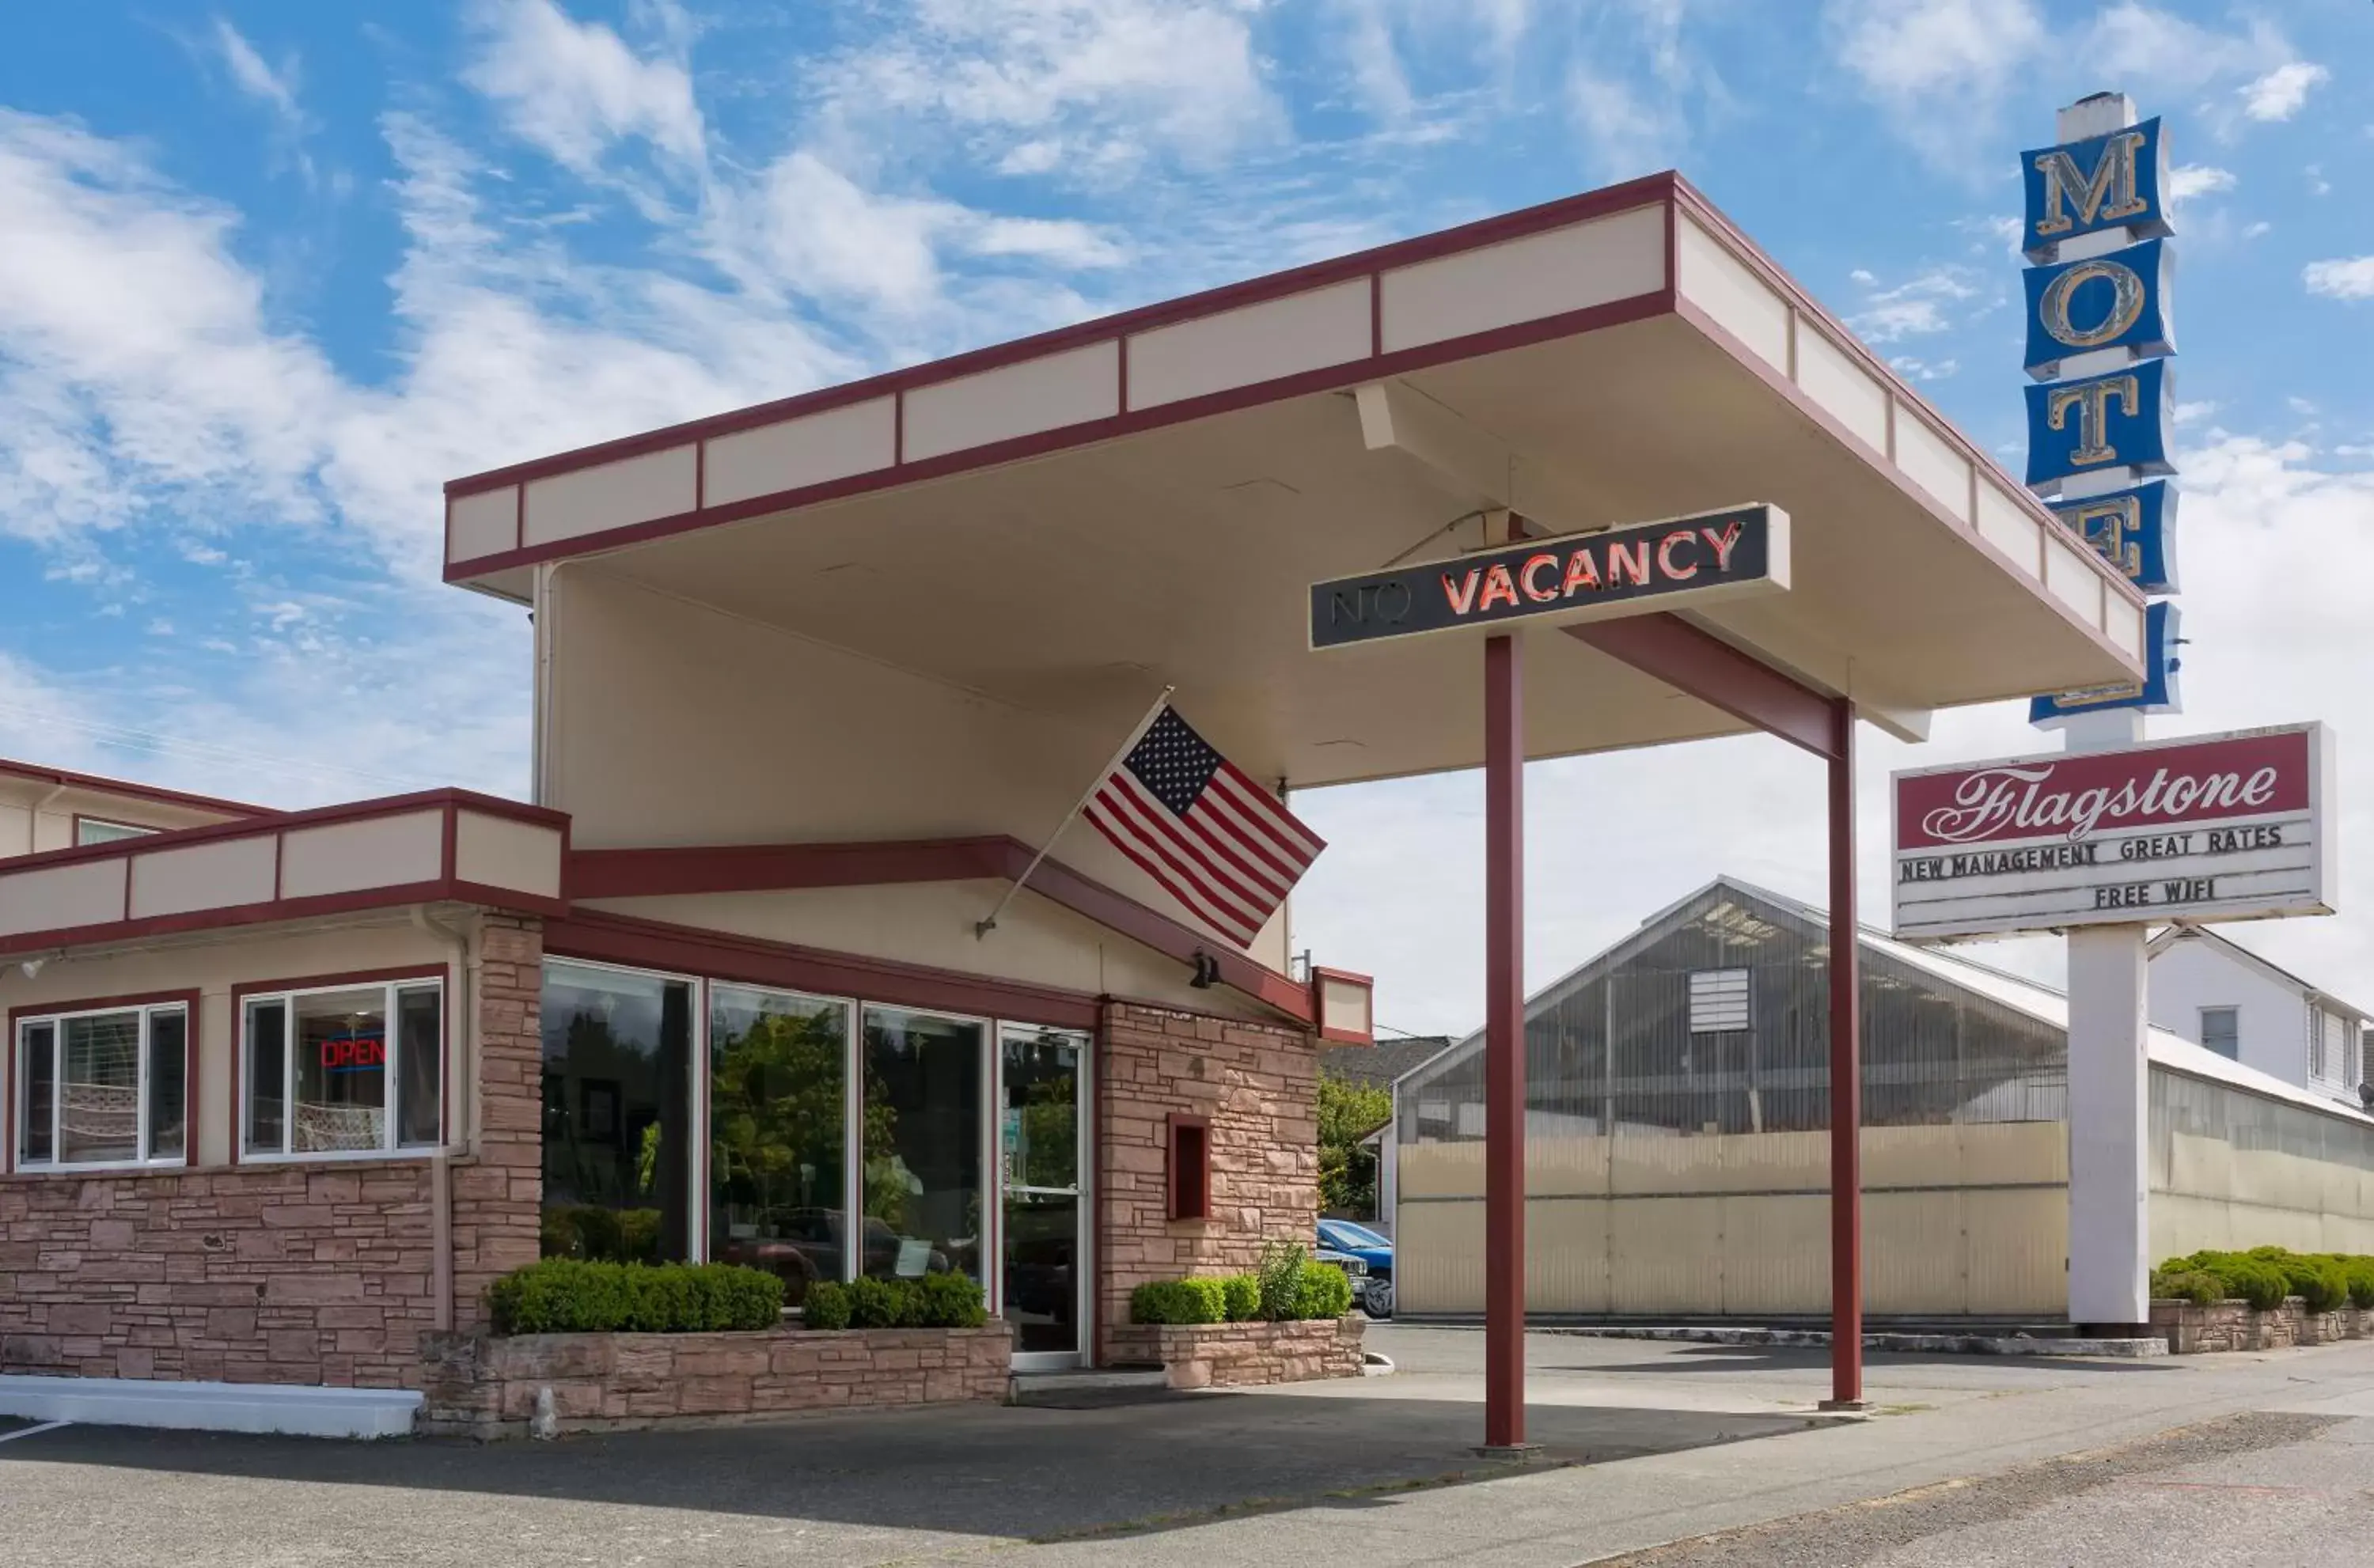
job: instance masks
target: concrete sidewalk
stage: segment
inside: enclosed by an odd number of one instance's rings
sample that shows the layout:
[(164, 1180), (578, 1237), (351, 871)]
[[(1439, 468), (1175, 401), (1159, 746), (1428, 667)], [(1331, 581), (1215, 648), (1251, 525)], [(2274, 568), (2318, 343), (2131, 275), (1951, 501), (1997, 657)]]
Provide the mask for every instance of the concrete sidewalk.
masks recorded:
[(1828, 1386), (1824, 1358), (1804, 1351), (1532, 1337), (1529, 1421), (1549, 1463), (1523, 1471), (1479, 1461), (1481, 1334), (1380, 1326), (1372, 1340), (1404, 1368), (1396, 1375), (1107, 1409), (955, 1409), (483, 1446), (435, 1440), (365, 1445), (66, 1426), (0, 1443), (0, 1563), (57, 1568), (341, 1563), (555, 1565), (588, 1562), (860, 1568), (894, 1562), (1213, 1565), (1274, 1560), (1566, 1565), (2197, 1422), (2225, 1412), (2374, 1400), (2374, 1345), (2147, 1363), (2049, 1363), (1950, 1357), (1875, 1359), (1868, 1381), (1886, 1412), (1867, 1422), (1816, 1426), (1811, 1409)]

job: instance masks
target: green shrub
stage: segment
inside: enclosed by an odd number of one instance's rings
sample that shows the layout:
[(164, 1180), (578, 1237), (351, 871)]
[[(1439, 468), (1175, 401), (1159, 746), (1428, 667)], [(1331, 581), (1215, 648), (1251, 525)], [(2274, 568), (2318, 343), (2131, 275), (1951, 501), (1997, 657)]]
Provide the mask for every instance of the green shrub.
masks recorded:
[(1301, 1273), (1297, 1316), (1304, 1319), (1340, 1318), (1351, 1310), (1353, 1292), (1349, 1277), (1342, 1268), (1328, 1263), (1306, 1262)]
[(1270, 1321), (1292, 1320), (1300, 1315), (1302, 1274), (1308, 1260), (1307, 1250), (1300, 1243), (1272, 1242), (1265, 1244), (1257, 1272), (1260, 1318)]
[(1198, 1324), (1226, 1321), (1226, 1296), (1223, 1281), (1207, 1278), (1147, 1282), (1134, 1289), (1131, 1301), (1131, 1322), (1145, 1324)]
[(2343, 1261), (2343, 1270), (2349, 1290), (2351, 1305), (2362, 1309), (2374, 1309), (2374, 1257), (2351, 1257)]
[(2225, 1298), (2225, 1284), (2215, 1275), (2199, 1270), (2171, 1269), (2153, 1276), (2150, 1292), (2155, 1298), (2182, 1300), (2196, 1305), (2208, 1305)]
[(919, 1281), (906, 1282), (916, 1285), (922, 1303), (920, 1320), (923, 1326), (937, 1328), (979, 1328), (986, 1322), (985, 1298), (981, 1284), (962, 1272), (947, 1271), (929, 1274)]
[(2257, 1310), (2273, 1310), (2281, 1306), (2290, 1289), (2288, 1279), (2281, 1270), (2262, 1259), (2239, 1255), (2229, 1257), (2213, 1270), (2225, 1285), (2227, 1296), (2242, 1298)]
[(554, 1257), (512, 1271), (488, 1287), (488, 1301), (496, 1334), (627, 1331), (676, 1332), (770, 1328), (780, 1320), (783, 1281), (770, 1273), (735, 1266), (600, 1262)]
[(850, 1285), (851, 1327), (858, 1328), (884, 1328), (915, 1327), (920, 1315), (921, 1300), (915, 1293), (899, 1288), (905, 1281), (862, 1277)]
[(2348, 1278), (2338, 1259), (2328, 1258), (2296, 1258), (2283, 1265), (2290, 1293), (2301, 1297), (2308, 1311), (2315, 1313), (2334, 1312), (2348, 1305), (2351, 1292)]
[(1258, 1274), (1246, 1273), (1225, 1277), (1222, 1281), (1225, 1320), (1232, 1322), (1249, 1321), (1259, 1316), (1261, 1302), (1261, 1282)]
[(839, 1330), (850, 1328), (852, 1308), (848, 1287), (835, 1281), (818, 1281), (809, 1286), (802, 1309), (803, 1325), (810, 1329)]

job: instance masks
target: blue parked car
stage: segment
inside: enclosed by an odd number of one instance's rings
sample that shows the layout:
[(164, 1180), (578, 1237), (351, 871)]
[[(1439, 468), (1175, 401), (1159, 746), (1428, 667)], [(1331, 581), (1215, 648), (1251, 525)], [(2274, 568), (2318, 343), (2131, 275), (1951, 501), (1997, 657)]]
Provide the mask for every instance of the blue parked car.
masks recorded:
[(1319, 1246), (1357, 1258), (1366, 1265), (1366, 1280), (1355, 1281), (1362, 1287), (1359, 1304), (1372, 1318), (1389, 1318), (1393, 1313), (1393, 1245), (1390, 1239), (1356, 1222), (1335, 1219), (1320, 1219), (1317, 1227)]

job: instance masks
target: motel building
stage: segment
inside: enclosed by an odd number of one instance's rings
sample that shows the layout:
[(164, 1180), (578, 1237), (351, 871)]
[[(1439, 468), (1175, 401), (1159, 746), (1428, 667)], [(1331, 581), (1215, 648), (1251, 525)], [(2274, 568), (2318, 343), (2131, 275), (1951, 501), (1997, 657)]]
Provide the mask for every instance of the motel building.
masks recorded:
[[(1266, 1243), (1313, 1236), (1317, 1054), (1369, 1043), (1368, 980), (1323, 966), (1290, 976), (1286, 911), (1248, 934), (1208, 918), (1072, 808), (1161, 700), (1267, 794), (1485, 766), (1495, 1028), (1521, 1020), (1522, 761), (1763, 731), (1776, 766), (1827, 766), (1834, 802), (1850, 799), (1858, 726), (1919, 739), (1933, 709), (2141, 678), (2142, 597), (1678, 176), (1662, 175), (945, 360), (453, 481), (446, 486), (445, 579), (533, 614), (532, 802), (446, 790), (285, 813), (13, 766), (1, 781), (0, 930), (6, 1118), (0, 1170), (0, 1382), (10, 1410), (286, 1425), (301, 1404), (329, 1431), (523, 1422), (542, 1376), (565, 1419), (711, 1414), (1002, 1394), (1006, 1372), (1142, 1362), (1127, 1304), (1137, 1282), (1250, 1268)], [(541, 1255), (741, 1261), (781, 1273), (795, 1307), (813, 1281), (962, 1270), (985, 1285), (992, 1328), (900, 1356), (788, 1348), (635, 1388), (596, 1366), (503, 1373), (484, 1303), (489, 1281)], [(1422, 637), (1343, 616), (1435, 583), (1475, 598)], [(1817, 1276), (1856, 1238), (1852, 1139), (1833, 1217), (1797, 1238)], [(1855, 1031), (1801, 1024), (1852, 1077)], [(1509, 1441), (1510, 1375), (1498, 1359), (1490, 1440)], [(1853, 883), (1852, 837), (1833, 811), (1833, 873)]]

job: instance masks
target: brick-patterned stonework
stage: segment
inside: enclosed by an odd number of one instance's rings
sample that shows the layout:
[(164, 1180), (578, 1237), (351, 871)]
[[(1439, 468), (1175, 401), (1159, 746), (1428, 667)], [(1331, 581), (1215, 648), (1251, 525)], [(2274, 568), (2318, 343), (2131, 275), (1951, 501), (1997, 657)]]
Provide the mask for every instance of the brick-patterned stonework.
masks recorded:
[(0, 1178), (0, 1372), (353, 1386), (417, 1386), (419, 1336), (433, 1326), (430, 1178), (427, 1164), (417, 1161), (74, 1176), (21, 1176)]
[[(1318, 1211), (1316, 1123), (1317, 1059), (1311, 1036), (1299, 1031), (1115, 1001), (1105, 1006), (1101, 1024), (1099, 1316), (1109, 1334), (1127, 1326), (1129, 1294), (1139, 1282), (1194, 1274), (1242, 1271), (1257, 1265), (1264, 1241), (1313, 1242)], [(1167, 1216), (1167, 1117), (1173, 1112), (1208, 1117), (1212, 1143), (1212, 1218), (1173, 1223)], [(1109, 1338), (1105, 1360), (1116, 1359)]]
[(1009, 1386), (1012, 1340), (1009, 1326), (995, 1320), (981, 1328), (540, 1335), (511, 1338), (452, 1335), (431, 1337), (423, 1421), (428, 1430), (490, 1436), (522, 1436), (535, 1415), (539, 1389), (550, 1387), (559, 1430), (612, 1430), (682, 1421), (719, 1422), (816, 1411), (961, 1402), (1003, 1402)]
[(2353, 1308), (2324, 1314), (2308, 1313), (2301, 1299), (2294, 1296), (2277, 1309), (2260, 1311), (2237, 1299), (2200, 1306), (2189, 1302), (2162, 1299), (2152, 1302), (2152, 1328), (2168, 1338), (2171, 1352), (2180, 1354), (2269, 1350), (2374, 1337), (2374, 1311)]
[(492, 1280), (539, 1258), (543, 1105), (540, 1012), (542, 954), (540, 921), (489, 913), (481, 919), (475, 984), (479, 1036), (474, 1159), (452, 1171), (453, 1326), (458, 1332), (485, 1328), (484, 1292)]
[(1345, 1318), (1277, 1323), (1252, 1322), (1187, 1325), (1122, 1325), (1108, 1329), (1109, 1358), (1116, 1363), (1159, 1363), (1165, 1368), (1167, 1386), (1178, 1389), (1246, 1386), (1360, 1375), (1363, 1368), (1362, 1341), (1366, 1319), (1353, 1315)]

